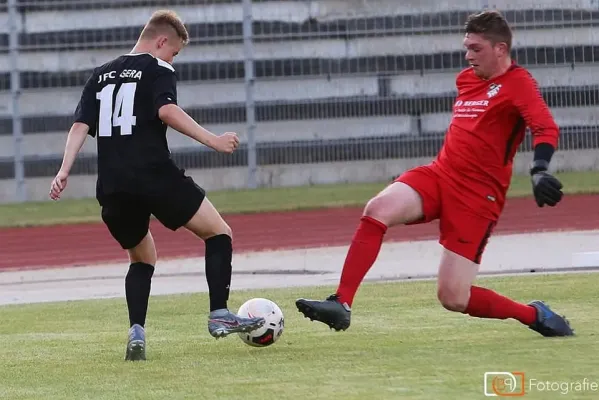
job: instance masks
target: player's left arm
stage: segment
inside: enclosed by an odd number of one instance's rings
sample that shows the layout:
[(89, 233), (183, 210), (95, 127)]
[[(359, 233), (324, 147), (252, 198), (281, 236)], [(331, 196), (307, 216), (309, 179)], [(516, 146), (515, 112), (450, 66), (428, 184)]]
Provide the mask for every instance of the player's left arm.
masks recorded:
[(158, 73), (153, 83), (155, 112), (162, 121), (175, 130), (219, 152), (232, 153), (239, 145), (239, 139), (234, 132), (227, 132), (222, 135), (216, 135), (200, 125), (188, 114), (181, 108), (177, 104), (176, 81), (176, 76), (171, 68), (163, 65), (158, 67)]
[(534, 197), (539, 207), (547, 206), (555, 206), (563, 197), (561, 182), (548, 172), (550, 163), (558, 144), (559, 136), (559, 129), (545, 101), (542, 96), (535, 80), (527, 71), (523, 70), (517, 76), (514, 87), (519, 88), (513, 96), (513, 101), (531, 131), (534, 151), (533, 160), (529, 170), (531, 177)]
[(50, 194), (50, 198), (54, 200), (58, 200), (62, 192), (66, 187), (67, 183), (67, 179), (77, 156), (81, 149), (88, 135), (95, 136), (95, 128), (98, 110), (96, 102), (94, 73), (85, 84), (79, 103), (78, 103), (75, 113), (75, 120), (68, 134), (61, 166), (56, 176), (51, 183)]

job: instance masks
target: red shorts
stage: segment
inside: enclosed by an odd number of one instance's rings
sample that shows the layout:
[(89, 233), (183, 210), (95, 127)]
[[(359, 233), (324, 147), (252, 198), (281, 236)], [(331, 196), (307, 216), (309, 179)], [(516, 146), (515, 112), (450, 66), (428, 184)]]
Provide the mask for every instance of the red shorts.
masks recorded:
[(481, 258), (490, 236), (496, 224), (496, 220), (483, 217), (478, 215), (472, 211), (474, 206), (465, 202), (457, 189), (450, 185), (439, 175), (434, 170), (434, 165), (419, 166), (407, 171), (398, 177), (394, 182), (401, 182), (409, 186), (419, 193), (423, 203), (423, 218), (407, 225), (426, 223), (438, 219), (440, 223), (440, 238), (439, 243), (448, 250), (458, 254), (480, 265)]

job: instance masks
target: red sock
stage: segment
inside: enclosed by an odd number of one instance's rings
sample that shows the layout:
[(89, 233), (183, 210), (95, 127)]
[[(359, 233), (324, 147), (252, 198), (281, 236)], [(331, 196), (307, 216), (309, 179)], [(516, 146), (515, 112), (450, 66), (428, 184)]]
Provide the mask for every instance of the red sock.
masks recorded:
[(482, 287), (472, 286), (470, 298), (467, 308), (463, 313), (476, 317), (483, 318), (502, 319), (513, 318), (526, 325), (531, 325), (536, 319), (536, 309), (528, 305), (516, 302), (493, 291)]
[(363, 279), (376, 260), (382, 244), (383, 237), (387, 230), (387, 226), (380, 222), (368, 216), (364, 216), (360, 218), (360, 223), (354, 235), (344, 263), (339, 285), (337, 291), (341, 302), (346, 302), (351, 307), (355, 295)]

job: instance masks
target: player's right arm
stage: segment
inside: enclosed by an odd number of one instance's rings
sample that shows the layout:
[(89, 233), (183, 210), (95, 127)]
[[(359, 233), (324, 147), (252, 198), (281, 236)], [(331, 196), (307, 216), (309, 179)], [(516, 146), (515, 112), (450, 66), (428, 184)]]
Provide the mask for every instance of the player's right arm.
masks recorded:
[(212, 133), (198, 124), (193, 118), (177, 105), (176, 76), (172, 67), (164, 63), (158, 62), (157, 73), (153, 83), (153, 97), (154, 106), (159, 118), (170, 127), (187, 136), (217, 151), (227, 153), (231, 153), (239, 146), (239, 139), (235, 133), (229, 132), (219, 136)]
[(52, 182), (49, 195), (51, 199), (58, 200), (62, 192), (66, 187), (67, 183), (67, 179), (77, 156), (81, 149), (86, 139), (88, 134), (94, 136), (96, 123), (98, 116), (98, 109), (96, 103), (95, 88), (96, 84), (95, 71), (94, 71), (84, 86), (81, 97), (75, 112), (75, 120), (68, 134), (65, 147), (62, 164), (57, 174)]
[(67, 180), (77, 155), (79, 152), (85, 141), (89, 131), (89, 126), (80, 122), (76, 122), (72, 125), (67, 138), (63, 160), (61, 167), (51, 184), (50, 197), (53, 200), (58, 200), (62, 191), (66, 188)]

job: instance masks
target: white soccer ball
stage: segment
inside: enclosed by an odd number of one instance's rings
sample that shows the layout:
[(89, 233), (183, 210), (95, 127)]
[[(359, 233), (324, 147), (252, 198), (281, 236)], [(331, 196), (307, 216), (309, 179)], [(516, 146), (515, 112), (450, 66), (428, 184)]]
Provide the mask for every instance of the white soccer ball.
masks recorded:
[(259, 347), (265, 347), (273, 344), (279, 339), (283, 332), (284, 328), (284, 316), (277, 304), (270, 300), (262, 298), (252, 298), (244, 303), (239, 309), (237, 315), (248, 318), (257, 317), (263, 317), (266, 323), (260, 328), (251, 332), (245, 333), (239, 333), (241, 340), (250, 346)]

